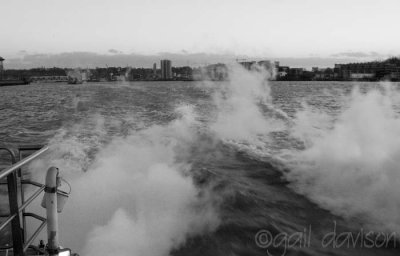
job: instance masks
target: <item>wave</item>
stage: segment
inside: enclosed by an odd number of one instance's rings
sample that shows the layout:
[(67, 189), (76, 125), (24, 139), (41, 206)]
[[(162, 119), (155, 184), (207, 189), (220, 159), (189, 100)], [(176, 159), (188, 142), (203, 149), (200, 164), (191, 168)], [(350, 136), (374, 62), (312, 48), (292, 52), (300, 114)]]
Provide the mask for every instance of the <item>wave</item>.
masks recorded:
[[(349, 97), (345, 109), (334, 118), (324, 113), (316, 114), (305, 110), (297, 114), (296, 124), (293, 128), (296, 132), (296, 136), (304, 142), (306, 146), (305, 150), (293, 152), (294, 162), (290, 164), (291, 170), (287, 175), (296, 191), (306, 195), (323, 207), (337, 214), (347, 217), (355, 217), (362, 218), (365, 222), (380, 230), (400, 231), (400, 219), (397, 214), (400, 209), (398, 197), (400, 181), (400, 172), (398, 171), (400, 151), (400, 118), (397, 110), (400, 100), (400, 93), (392, 87), (385, 86), (381, 88), (376, 88), (363, 93), (356, 88)], [(309, 120), (320, 121), (314, 128), (301, 126), (305, 123), (312, 124)]]
[[(177, 109), (181, 117), (166, 125), (154, 125), (126, 136), (117, 136), (107, 143), (100, 146), (98, 141), (106, 134), (100, 129), (90, 141), (87, 136), (85, 141), (81, 140), (82, 130), (76, 130), (77, 134), (69, 134), (66, 139), (65, 134), (60, 134), (61, 139), (53, 139), (51, 153), (46, 158), (31, 165), (32, 170), (53, 164), (59, 166), (64, 177), (71, 181), (74, 192), (60, 220), (63, 242), (86, 255), (164, 255), (185, 242), (186, 238), (215, 229), (218, 225), (219, 219), (214, 206), (214, 201), (207, 192), (207, 187), (199, 188), (195, 186), (189, 172), (192, 166), (184, 156), (187, 149), (197, 141), (194, 116), (190, 106), (183, 106)], [(88, 158), (89, 153), (94, 147), (97, 151), (92, 159)]]
[[(400, 221), (396, 215), (400, 205), (397, 199), (399, 178), (397, 170), (400, 148), (400, 121), (396, 107), (400, 101), (400, 94), (394, 89), (372, 89), (362, 93), (356, 89), (347, 99), (337, 114), (323, 112), (303, 102), (303, 110), (297, 110), (292, 118), (273, 103), (270, 86), (262, 73), (232, 66), (229, 82), (215, 84), (201, 83), (197, 87), (212, 91), (206, 112), (195, 105), (180, 104), (173, 113), (164, 113), (158, 116), (168, 116), (161, 125), (153, 120), (145, 125), (146, 117), (120, 117), (116, 120), (108, 116), (96, 115), (82, 123), (62, 128), (50, 142), (51, 152), (45, 159), (32, 163), (31, 169), (42, 169), (50, 165), (58, 165), (66, 179), (71, 181), (74, 193), (60, 221), (62, 240), (69, 246), (88, 255), (154, 255), (183, 254), (205, 243), (209, 245), (209, 254), (221, 254), (221, 248), (235, 248), (235, 241), (254, 242), (254, 234), (265, 225), (275, 233), (300, 230), (308, 221), (318, 226), (318, 221), (304, 216), (316, 215), (323, 219), (332, 218), (329, 214), (301, 196), (305, 196), (323, 208), (345, 218), (360, 218), (363, 225), (372, 225), (381, 229), (399, 230)], [(236, 248), (239, 255), (244, 252), (260, 253), (260, 249), (253, 246)], [(304, 214), (294, 216), (294, 212)]]
[(302, 101), (303, 110), (295, 110), (294, 119), (272, 104), (269, 85), (259, 73), (248, 72), (237, 67), (232, 70), (231, 80), (221, 92), (216, 93), (214, 100), (219, 108), (216, 122), (210, 126), (218, 137), (255, 157), (274, 164), (277, 168), (282, 170), (292, 189), (318, 203), (321, 207), (346, 218), (361, 218), (364, 225), (383, 231), (400, 231), (400, 219), (397, 213), (400, 209), (398, 197), (400, 176), (398, 171), (400, 151), (400, 92), (388, 82), (372, 88), (354, 88), (349, 95), (336, 91), (323, 91), (324, 100), (332, 101), (333, 106), (322, 111), (320, 103), (313, 106)]

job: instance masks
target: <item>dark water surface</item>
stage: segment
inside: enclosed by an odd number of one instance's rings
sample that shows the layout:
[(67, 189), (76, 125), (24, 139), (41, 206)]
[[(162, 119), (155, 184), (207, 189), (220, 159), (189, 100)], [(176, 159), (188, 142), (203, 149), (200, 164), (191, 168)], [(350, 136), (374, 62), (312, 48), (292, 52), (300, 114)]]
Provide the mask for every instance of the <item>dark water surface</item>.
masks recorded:
[[(305, 193), (293, 186), (299, 179), (287, 175), (293, 166), (292, 153), (307, 149), (307, 143), (293, 138), (288, 128), (278, 129), (264, 134), (256, 133), (253, 138), (218, 137), (219, 128), (214, 132), (213, 125), (218, 117), (218, 104), (215, 100), (215, 93), (223, 83), (203, 85), (195, 82), (135, 82), (131, 83), (91, 83), (79, 85), (55, 84), (34, 84), (27, 86), (0, 87), (0, 133), (1, 143), (10, 147), (23, 144), (52, 144), (54, 164), (59, 164), (60, 170), (70, 168), (75, 176), (82, 172), (88, 173), (102, 165), (129, 170), (117, 157), (135, 158), (135, 150), (125, 156), (125, 151), (120, 151), (112, 165), (104, 164), (101, 159), (108, 162), (111, 150), (103, 151), (104, 147), (120, 143), (124, 149), (130, 150), (130, 136), (138, 136), (131, 142), (150, 143), (145, 146), (161, 143), (168, 149), (164, 155), (174, 154), (173, 161), (190, 165), (182, 175), (190, 178), (199, 197), (209, 194), (218, 223), (208, 230), (191, 233), (198, 226), (190, 224), (182, 230), (184, 239), (177, 238), (178, 231), (160, 231), (162, 236), (168, 236), (165, 243), (170, 245), (153, 253), (180, 255), (341, 255), (395, 255), (399, 253), (398, 240), (392, 239), (383, 246), (369, 246), (357, 241), (356, 245), (348, 244), (344, 235), (334, 242), (345, 242), (336, 247), (325, 236), (336, 229), (337, 234), (349, 231), (355, 238), (362, 230), (366, 233), (380, 225), (372, 225), (368, 217), (363, 217), (369, 210), (356, 214), (347, 214), (342, 210), (336, 210), (331, 198), (322, 199), (313, 197), (305, 187)], [(350, 95), (356, 83), (342, 82), (271, 82), (271, 106), (255, 104), (261, 111), (265, 120), (274, 119), (289, 125), (296, 117), (296, 113), (305, 106), (324, 112), (334, 119), (342, 112), (345, 105), (343, 98)], [(79, 224), (80, 213), (98, 215), (102, 212), (108, 213), (84, 229), (75, 231), (65, 228), (61, 236), (65, 246), (95, 254), (86, 248), (106, 241), (99, 239), (91, 243), (86, 242), (89, 235), (96, 227), (107, 226), (117, 208), (124, 208), (131, 217), (143, 209), (151, 214), (160, 212), (159, 217), (152, 220), (181, 216), (168, 211), (175, 199), (160, 200), (160, 204), (167, 204), (164, 210), (152, 205), (140, 209), (140, 199), (135, 198), (134, 211), (122, 198), (128, 193), (121, 187), (121, 195), (117, 195), (101, 206), (91, 202), (97, 198), (85, 203), (88, 209), (78, 208), (70, 209), (60, 219), (69, 214)], [(257, 120), (244, 118), (230, 129), (247, 122), (250, 128), (259, 126)], [(363, 92), (373, 90), (379, 84), (371, 83), (357, 83)], [(174, 230), (178, 224), (165, 225), (161, 224), (154, 227)], [(395, 220), (392, 230), (386, 228), (375, 231), (397, 232), (397, 225)], [(147, 235), (139, 236), (131, 229), (133, 239), (148, 239)], [(257, 245), (255, 235), (262, 230), (267, 231), (261, 237)], [(195, 126), (194, 135), (183, 136), (191, 127)], [(173, 123), (181, 119), (189, 121), (190, 125)], [(302, 238), (296, 244), (294, 235), (289, 242), (288, 237), (294, 234)], [(70, 197), (79, 197), (79, 184), (74, 192)], [(107, 241), (114, 243), (113, 231), (111, 227), (108, 231), (112, 237)], [(137, 192), (151, 193), (151, 186)], [(150, 158), (163, 153), (149, 151)], [(154, 238), (156, 248), (164, 240)], [(120, 188), (110, 187), (110, 194), (114, 194)], [(188, 141), (168, 139), (182, 136)], [(177, 191), (177, 200), (181, 200), (182, 194)], [(132, 250), (131, 255), (136, 255), (137, 250)], [(164, 129), (160, 136), (157, 129)], [(380, 220), (385, 223), (385, 214)], [(192, 125), (191, 117), (196, 120)], [(167, 188), (162, 194), (169, 193)], [(181, 126), (190, 127), (181, 130)], [(137, 150), (143, 150), (139, 144)], [(123, 233), (123, 237), (132, 235)], [(121, 199), (121, 206), (116, 202)]]

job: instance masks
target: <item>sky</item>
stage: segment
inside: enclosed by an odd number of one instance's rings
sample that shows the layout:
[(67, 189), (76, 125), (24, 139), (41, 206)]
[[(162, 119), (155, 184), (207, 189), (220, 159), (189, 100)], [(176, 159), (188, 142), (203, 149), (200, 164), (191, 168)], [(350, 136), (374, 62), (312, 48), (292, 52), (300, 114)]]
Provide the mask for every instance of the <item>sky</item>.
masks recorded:
[[(373, 1), (369, 0), (197, 0), (115, 0), (111, 1), (93, 0), (0, 0), (1, 19), (0, 30), (0, 55), (8, 60), (10, 65), (19, 65), (16, 60), (22, 60), (27, 56), (49, 56), (61, 58), (67, 53), (92, 53), (100, 56), (119, 55), (161, 56), (165, 54), (177, 54), (192, 58), (200, 53), (219, 56), (231, 56), (248, 58), (303, 59), (379, 59), (400, 54), (400, 36), (396, 29), (400, 21), (400, 0)], [(197, 60), (191, 59), (193, 63)]]

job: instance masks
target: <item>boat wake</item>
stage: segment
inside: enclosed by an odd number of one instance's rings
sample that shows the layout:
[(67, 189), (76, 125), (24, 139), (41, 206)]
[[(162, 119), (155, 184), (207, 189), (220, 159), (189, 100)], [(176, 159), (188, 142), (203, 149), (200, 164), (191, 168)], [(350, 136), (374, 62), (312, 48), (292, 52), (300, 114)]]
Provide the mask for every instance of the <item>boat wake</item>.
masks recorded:
[[(73, 195), (60, 220), (63, 242), (87, 255), (186, 255), (196, 250), (215, 255), (226, 255), (226, 251), (239, 255), (245, 252), (264, 255), (265, 251), (254, 244), (254, 236), (258, 230), (267, 226), (275, 234), (298, 231), (311, 224), (321, 233), (327, 232), (326, 222), (336, 218), (342, 227), (353, 230), (359, 226), (373, 228), (377, 231), (400, 231), (400, 220), (396, 213), (400, 211), (400, 203), (397, 197), (400, 178), (398, 170), (400, 150), (400, 121), (398, 111), (400, 95), (396, 88), (385, 85), (363, 91), (355, 88), (351, 95), (343, 94), (338, 100), (343, 105), (334, 113), (323, 111), (319, 105), (311, 105), (304, 101), (299, 103), (304, 107), (289, 115), (275, 104), (271, 88), (262, 73), (233, 66), (230, 72), (230, 81), (216, 84), (202, 83), (196, 87), (211, 94), (206, 112), (202, 104), (177, 103), (174, 112), (167, 115), (176, 117), (161, 124), (150, 123), (116, 133), (121, 122), (115, 122), (112, 117), (99, 115), (80, 124), (62, 128), (50, 142), (52, 153), (42, 160), (32, 163), (31, 169), (42, 169), (50, 165), (56, 165), (73, 185)], [(307, 255), (321, 252), (319, 248), (296, 248)], [(136, 116), (129, 121), (141, 123), (148, 119)], [(327, 251), (333, 255), (344, 251)], [(111, 123), (114, 133), (108, 133)], [(313, 239), (320, 241), (320, 236)]]

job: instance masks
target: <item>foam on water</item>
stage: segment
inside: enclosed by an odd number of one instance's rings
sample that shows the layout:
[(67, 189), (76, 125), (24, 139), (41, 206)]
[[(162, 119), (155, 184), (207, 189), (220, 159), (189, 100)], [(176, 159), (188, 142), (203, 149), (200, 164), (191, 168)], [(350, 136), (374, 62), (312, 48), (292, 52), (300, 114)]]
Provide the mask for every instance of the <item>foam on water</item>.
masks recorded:
[[(400, 204), (398, 198), (400, 183), (400, 173), (397, 168), (400, 164), (400, 118), (398, 111), (400, 100), (400, 92), (388, 83), (382, 83), (378, 88), (369, 88), (363, 93), (356, 87), (350, 95), (343, 94), (332, 96), (328, 90), (323, 92), (327, 98), (332, 97), (343, 106), (336, 115), (311, 106), (304, 101), (302, 110), (297, 111), (295, 118), (291, 119), (286, 115), (279, 115), (285, 122), (277, 120), (276, 116), (268, 116), (261, 109), (258, 100), (270, 106), (270, 88), (259, 72), (248, 72), (239, 68), (231, 69), (231, 80), (227, 85), (228, 91), (214, 97), (219, 109), (219, 118), (211, 127), (221, 139), (229, 139), (239, 143), (235, 143), (241, 148), (261, 156), (265, 153), (271, 154), (271, 140), (266, 138), (274, 136), (270, 132), (285, 131), (291, 137), (303, 143), (303, 149), (293, 148), (284, 148), (274, 156), (289, 167), (290, 171), (284, 175), (292, 182), (291, 187), (298, 192), (307, 196), (320, 205), (336, 214), (349, 218), (360, 217), (366, 225), (371, 225), (379, 230), (400, 231), (400, 219), (398, 215)], [(274, 107), (274, 113), (282, 113)], [(286, 158), (280, 158), (283, 153)]]
[[(332, 97), (344, 107), (335, 114), (325, 112), (304, 102), (302, 110), (297, 111), (295, 118), (291, 119), (276, 108), (271, 105), (270, 88), (260, 72), (249, 72), (237, 67), (230, 70), (230, 81), (215, 94), (214, 100), (218, 108), (218, 118), (210, 127), (220, 139), (232, 142), (240, 148), (260, 156), (271, 155), (271, 138), (276, 131), (283, 131), (297, 141), (301, 141), (304, 147), (283, 148), (272, 156), (289, 167), (290, 171), (285, 174), (294, 190), (309, 197), (320, 205), (336, 214), (349, 218), (360, 218), (365, 225), (387, 231), (400, 231), (400, 219), (398, 215), (400, 204), (398, 198), (400, 183), (400, 173), (397, 168), (400, 164), (400, 118), (398, 111), (400, 100), (400, 92), (388, 83), (382, 83), (378, 88), (369, 88), (362, 92), (356, 87), (351, 94), (330, 95), (329, 91), (323, 92), (327, 98)], [(276, 115), (266, 115), (259, 102), (271, 107)], [(276, 116), (282, 117), (279, 121)]]
[[(176, 108), (181, 117), (166, 125), (154, 126), (134, 132), (127, 136), (113, 138), (103, 149), (96, 144), (104, 134), (101, 128), (103, 121), (99, 121), (97, 137), (82, 142), (79, 132), (66, 136), (64, 132), (59, 135), (64, 140), (54, 138), (51, 153), (44, 160), (35, 162), (30, 168), (42, 168), (49, 165), (55, 165), (59, 167), (64, 177), (69, 180), (73, 188), (73, 194), (59, 220), (63, 243), (86, 255), (166, 255), (171, 250), (183, 244), (188, 237), (213, 230), (217, 227), (219, 220), (214, 204), (205, 187), (201, 190), (196, 188), (189, 173), (191, 166), (183, 157), (185, 151), (196, 142), (197, 137), (195, 116), (190, 105)], [(88, 147), (97, 147), (98, 151), (93, 160), (88, 160)]]
[(268, 114), (263, 111), (262, 107), (267, 108), (275, 114), (281, 112), (273, 107), (270, 92), (271, 89), (268, 83), (268, 74), (261, 69), (256, 69), (249, 71), (238, 65), (232, 65), (229, 69), (229, 79), (226, 83), (215, 85), (216, 89), (213, 95), (213, 101), (216, 106), (216, 119), (210, 123), (210, 130), (220, 139), (235, 144), (240, 147), (244, 148), (248, 147), (253, 148), (262, 147), (270, 141), (270, 133), (274, 131), (278, 131), (283, 129), (283, 122), (270, 115), (268, 119)]
[[(400, 101), (400, 92), (390, 87), (372, 89), (362, 93), (357, 89), (349, 96), (344, 96), (344, 107), (335, 116), (305, 103), (293, 119), (273, 104), (265, 74), (259, 70), (247, 71), (237, 66), (231, 66), (229, 82), (212, 84), (214, 92), (211, 97), (215, 110), (210, 119), (199, 119), (192, 105), (182, 105), (176, 108), (178, 119), (160, 125), (142, 126), (123, 134), (108, 135), (104, 124), (110, 123), (109, 117), (95, 116), (85, 123), (62, 128), (50, 142), (51, 152), (46, 158), (31, 165), (31, 169), (43, 169), (47, 166), (54, 165), (60, 168), (73, 187), (73, 194), (60, 220), (62, 239), (64, 244), (86, 255), (167, 255), (175, 248), (182, 246), (188, 238), (214, 231), (220, 223), (217, 198), (211, 196), (207, 186), (199, 188), (193, 184), (190, 150), (194, 147), (203, 148), (207, 153), (216, 141), (229, 144), (252, 155), (277, 159), (290, 169), (284, 175), (291, 183), (290, 188), (336, 214), (350, 218), (360, 216), (365, 224), (400, 231), (400, 220), (397, 214), (400, 209), (400, 202), (398, 198), (400, 179), (398, 168), (400, 164), (400, 119), (396, 109)], [(301, 143), (303, 147), (276, 148), (276, 132), (283, 132), (286, 140)], [(202, 132), (207, 134), (207, 141), (201, 137)]]
[[(305, 194), (324, 207), (338, 214), (350, 217), (360, 216), (366, 218), (369, 223), (378, 225), (386, 229), (399, 231), (400, 221), (398, 214), (400, 207), (400, 202), (398, 198), (400, 183), (400, 120), (399, 115), (395, 109), (399, 102), (400, 96), (399, 92), (390, 87), (383, 90), (374, 89), (362, 94), (358, 89), (354, 90), (348, 100), (348, 104), (332, 124), (332, 118), (321, 113), (316, 115), (306, 109), (298, 113), (296, 122), (298, 126), (294, 128), (297, 137), (303, 139), (307, 145), (305, 150), (294, 153), (296, 162), (288, 176), (296, 190)], [(304, 123), (315, 124), (316, 129), (310, 129), (303, 126)], [(317, 119), (321, 123), (315, 123)]]

